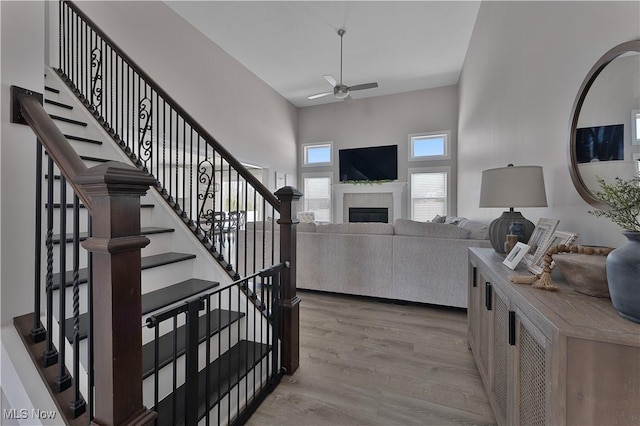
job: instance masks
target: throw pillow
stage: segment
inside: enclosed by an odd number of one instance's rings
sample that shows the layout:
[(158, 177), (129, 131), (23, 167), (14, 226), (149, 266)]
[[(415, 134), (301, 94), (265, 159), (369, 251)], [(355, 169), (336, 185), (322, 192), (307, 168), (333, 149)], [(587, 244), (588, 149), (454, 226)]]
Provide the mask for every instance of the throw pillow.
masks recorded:
[(430, 221), (433, 223), (444, 223), (446, 219), (446, 216), (443, 216), (437, 215)]
[(482, 239), (484, 240), (489, 239), (488, 232), (488, 225), (480, 222), (474, 221), (467, 219), (462, 219), (458, 224), (459, 227), (470, 231), (469, 239)]
[(463, 217), (447, 216), (444, 222), (446, 224), (458, 225), (461, 220), (466, 219)]

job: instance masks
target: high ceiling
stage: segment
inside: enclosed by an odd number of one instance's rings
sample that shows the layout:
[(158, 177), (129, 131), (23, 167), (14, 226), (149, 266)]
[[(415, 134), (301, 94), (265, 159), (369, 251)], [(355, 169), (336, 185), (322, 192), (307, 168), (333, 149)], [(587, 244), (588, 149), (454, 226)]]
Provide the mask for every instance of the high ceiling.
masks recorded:
[(329, 74), (340, 80), (340, 39), (337, 32), (341, 27), (347, 31), (344, 37), (343, 83), (349, 86), (377, 81), (379, 88), (352, 92), (351, 97), (356, 99), (457, 84), (480, 4), (479, 1), (216, 1), (167, 1), (166, 4), (270, 86), (295, 105), (301, 107), (339, 101), (332, 95), (309, 101), (307, 96), (332, 90), (331, 86), (322, 76)]

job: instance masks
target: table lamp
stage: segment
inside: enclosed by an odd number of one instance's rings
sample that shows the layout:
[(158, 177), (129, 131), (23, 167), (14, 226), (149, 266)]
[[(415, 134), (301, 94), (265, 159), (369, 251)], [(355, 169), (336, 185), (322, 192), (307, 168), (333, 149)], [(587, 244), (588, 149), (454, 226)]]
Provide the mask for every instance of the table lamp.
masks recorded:
[(483, 170), (482, 176), (479, 208), (509, 208), (509, 211), (505, 211), (501, 216), (493, 221), (489, 227), (489, 237), (494, 250), (499, 253), (505, 253), (504, 245), (509, 229), (514, 222), (522, 223), (524, 230), (524, 243), (528, 241), (535, 227), (532, 222), (524, 218), (520, 212), (513, 211), (515, 207), (546, 207), (547, 203), (542, 166), (514, 166), (510, 164), (506, 167)]

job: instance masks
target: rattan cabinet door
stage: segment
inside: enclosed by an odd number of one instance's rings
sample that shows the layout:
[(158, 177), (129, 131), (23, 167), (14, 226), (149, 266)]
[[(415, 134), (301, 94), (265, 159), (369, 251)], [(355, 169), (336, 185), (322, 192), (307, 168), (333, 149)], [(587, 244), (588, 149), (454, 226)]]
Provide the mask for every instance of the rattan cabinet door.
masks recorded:
[(480, 319), (481, 297), (481, 291), (482, 287), (479, 281), (479, 272), (476, 266), (470, 264), (469, 273), (468, 302), (467, 318), (468, 320), (468, 341), (473, 353), (477, 355), (479, 350)]
[(550, 359), (550, 341), (523, 313), (516, 311), (516, 340), (515, 348), (516, 360), (515, 364), (516, 370), (515, 384), (516, 391), (513, 423), (524, 425), (542, 425), (549, 424), (550, 416), (548, 412), (550, 406), (548, 399), (551, 394)]
[(509, 408), (509, 384), (511, 376), (509, 358), (510, 347), (509, 342), (509, 301), (505, 295), (495, 286), (493, 292), (493, 308), (494, 314), (493, 333), (492, 368), (493, 375), (492, 392), (495, 399), (496, 417), (499, 424), (509, 424), (508, 420)]
[(485, 388), (491, 389), (491, 380), (492, 376), (490, 371), (493, 334), (493, 310), (492, 306), (493, 298), (491, 290), (486, 290), (492, 288), (492, 284), (484, 278), (480, 271), (478, 271), (478, 277), (480, 289), (479, 324), (478, 346), (479, 350), (476, 356), (476, 363), (480, 372), (482, 377), (485, 378)]

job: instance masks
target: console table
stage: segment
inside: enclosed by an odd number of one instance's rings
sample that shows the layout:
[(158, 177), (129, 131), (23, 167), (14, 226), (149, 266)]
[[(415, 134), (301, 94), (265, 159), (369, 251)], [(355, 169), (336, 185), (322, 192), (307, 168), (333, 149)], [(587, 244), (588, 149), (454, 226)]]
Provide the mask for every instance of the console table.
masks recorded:
[(468, 340), (498, 423), (502, 425), (550, 425), (640, 425), (640, 325), (620, 317), (612, 306), (610, 300), (591, 297), (576, 292), (559, 277), (553, 277), (560, 290), (556, 292), (543, 291), (527, 285), (513, 284), (508, 280), (508, 275), (530, 275), (522, 264), (514, 272), (502, 264), (504, 258), (491, 249), (469, 248), (468, 321)]

